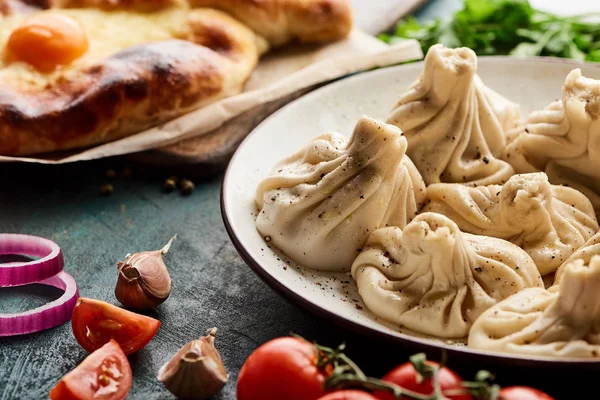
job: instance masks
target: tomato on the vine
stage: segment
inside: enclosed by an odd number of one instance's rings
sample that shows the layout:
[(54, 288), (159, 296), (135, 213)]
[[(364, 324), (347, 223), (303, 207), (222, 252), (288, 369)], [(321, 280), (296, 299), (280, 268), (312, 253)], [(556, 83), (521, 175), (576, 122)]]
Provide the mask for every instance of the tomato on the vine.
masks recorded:
[[(393, 383), (403, 388), (419, 394), (428, 395), (433, 394), (434, 390), (431, 379), (425, 379), (419, 383), (417, 377), (418, 373), (410, 361), (395, 368), (383, 377), (382, 380)], [(457, 373), (446, 367), (441, 367), (438, 372), (438, 378), (442, 392), (448, 399), (455, 400), (472, 400), (472, 396), (466, 393), (453, 394), (459, 392), (463, 389), (462, 384), (463, 381)], [(376, 397), (381, 400), (394, 400), (394, 398), (390, 393), (377, 392)], [(438, 363), (431, 361), (426, 361), (427, 365), (439, 367)]]
[(536, 389), (528, 387), (520, 386), (514, 386), (512, 387), (506, 387), (500, 390), (498, 400), (554, 400), (552, 397)]
[(325, 394), (323, 385), (328, 375), (327, 371), (317, 367), (318, 351), (314, 345), (302, 339), (291, 337), (285, 337), (272, 340), (257, 348), (247, 359), (240, 371), (237, 383), (237, 400), (316, 400)]
[(342, 390), (340, 391), (332, 392), (318, 399), (319, 400), (377, 400), (377, 398), (370, 394), (366, 392), (358, 390)]

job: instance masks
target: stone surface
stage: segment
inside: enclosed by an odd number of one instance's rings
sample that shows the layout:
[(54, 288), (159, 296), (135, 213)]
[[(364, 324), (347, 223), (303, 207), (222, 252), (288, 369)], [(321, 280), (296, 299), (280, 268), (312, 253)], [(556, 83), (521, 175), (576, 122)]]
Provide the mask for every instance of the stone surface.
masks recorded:
[[(379, 376), (418, 350), (395, 346), (350, 332), (285, 301), (254, 275), (237, 254), (227, 236), (221, 220), (219, 201), (221, 176), (197, 185), (196, 193), (184, 198), (177, 192), (166, 194), (161, 192), (162, 181), (171, 173), (167, 170), (156, 176), (143, 176), (135, 168), (132, 178), (114, 181), (115, 191), (109, 198), (98, 195), (100, 185), (110, 181), (102, 175), (106, 167), (121, 169), (120, 160), (98, 162), (59, 167), (0, 165), (0, 232), (27, 233), (52, 238), (64, 249), (67, 269), (77, 280), (82, 296), (91, 297), (117, 304), (113, 292), (116, 279), (116, 262), (130, 252), (158, 249), (176, 232), (178, 236), (165, 260), (173, 279), (172, 296), (151, 315), (161, 320), (162, 326), (154, 340), (143, 350), (130, 358), (134, 374), (133, 387), (129, 399), (172, 399), (155, 378), (158, 370), (180, 346), (204, 333), (206, 329), (215, 326), (219, 328), (217, 343), (231, 376), (230, 382), (216, 399), (235, 400), (235, 383), (239, 369), (248, 355), (261, 343), (292, 331), (332, 347), (346, 340), (349, 354), (371, 375)], [(68, 324), (41, 333), (20, 337), (0, 338), (0, 400), (46, 398), (49, 391), (64, 374), (74, 368), (87, 354), (76, 342)], [(571, 368), (563, 371), (525, 370), (516, 366), (491, 365), (471, 356), (465, 359), (450, 358), (447, 362), (465, 376), (471, 377), (477, 369), (488, 368), (496, 372), (502, 384), (526, 384), (550, 391), (558, 398), (570, 398), (563, 383), (577, 379), (579, 387), (591, 390), (594, 384), (590, 373), (579, 373)], [(23, 311), (59, 296), (59, 291), (34, 286), (24, 288), (0, 289), (0, 313)], [(423, 11), (427, 16), (442, 15), (457, 4), (457, 0), (436, 0)], [(434, 359), (440, 359), (439, 351), (428, 355)]]
[[(219, 328), (217, 343), (231, 376), (230, 382), (217, 399), (235, 400), (235, 383), (239, 369), (248, 355), (262, 342), (294, 332), (332, 347), (346, 340), (349, 354), (370, 374), (379, 376), (420, 349), (402, 348), (356, 334), (311, 314), (285, 301), (264, 284), (243, 262), (228, 239), (221, 220), (219, 202), (220, 176), (200, 184), (191, 196), (185, 197), (176, 192), (166, 194), (161, 192), (161, 185), (168, 172), (161, 176), (141, 176), (135, 168), (132, 178), (113, 181), (115, 189), (113, 196), (105, 197), (98, 195), (99, 186), (109, 180), (102, 175), (105, 169), (119, 164), (115, 161), (60, 167), (0, 166), (0, 231), (26, 233), (53, 238), (64, 250), (67, 271), (77, 280), (82, 296), (95, 298), (118, 304), (113, 293), (116, 276), (116, 263), (128, 253), (160, 248), (176, 232), (178, 236), (165, 260), (173, 280), (172, 296), (151, 315), (161, 320), (162, 325), (157, 335), (146, 348), (130, 358), (134, 374), (134, 384), (129, 399), (172, 399), (155, 378), (158, 369), (185, 343), (204, 334), (205, 330), (214, 326)], [(61, 376), (74, 368), (87, 354), (76, 342), (68, 323), (54, 329), (22, 337), (0, 338), (0, 400), (19, 399), (43, 399)], [(467, 377), (480, 368), (490, 368), (498, 373), (503, 382), (534, 385), (547, 390), (561, 390), (560, 382), (546, 379), (550, 376), (567, 376), (564, 372), (525, 371), (504, 366), (487, 365), (484, 360), (450, 358), (449, 363)], [(60, 296), (59, 290), (44, 290), (40, 285), (22, 288), (0, 289), (0, 313), (23, 311)], [(434, 359), (440, 359), (439, 351), (428, 355)], [(568, 370), (570, 376), (574, 378), (576, 371)], [(586, 374), (577, 376), (584, 383)]]

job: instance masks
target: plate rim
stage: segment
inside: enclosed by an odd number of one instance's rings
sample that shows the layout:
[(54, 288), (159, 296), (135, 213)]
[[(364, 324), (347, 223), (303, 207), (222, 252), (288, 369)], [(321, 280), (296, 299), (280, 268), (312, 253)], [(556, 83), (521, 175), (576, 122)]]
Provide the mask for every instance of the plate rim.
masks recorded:
[[(589, 358), (559, 358), (544, 356), (523, 355), (508, 353), (494, 352), (450, 345), (443, 342), (433, 343), (430, 339), (410, 336), (406, 338), (396, 336), (390, 333), (380, 331), (364, 325), (330, 311), (305, 298), (279, 281), (273, 276), (252, 257), (236, 234), (226, 203), (228, 182), (231, 178), (231, 166), (249, 139), (289, 107), (293, 107), (299, 101), (310, 101), (310, 97), (318, 97), (322, 91), (329, 90), (331, 86), (344, 84), (392, 69), (401, 69), (408, 66), (421, 65), (425, 61), (421, 61), (384, 67), (352, 74), (335, 80), (320, 87), (292, 101), (270, 115), (251, 131), (239, 145), (228, 164), (223, 179), (220, 192), (220, 205), (222, 219), (227, 233), (234, 247), (245, 263), (257, 275), (272, 289), (284, 299), (305, 309), (319, 316), (331, 320), (337, 324), (360, 334), (407, 348), (411, 347), (419, 347), (427, 351), (445, 351), (458, 357), (466, 356), (507, 363), (518, 363), (524, 366), (549, 367), (554, 368), (566, 365), (586, 367), (600, 367), (600, 360)], [(556, 63), (577, 66), (583, 66), (600, 69), (600, 64), (553, 57), (478, 56), (478, 60), (510, 62), (537, 62)]]

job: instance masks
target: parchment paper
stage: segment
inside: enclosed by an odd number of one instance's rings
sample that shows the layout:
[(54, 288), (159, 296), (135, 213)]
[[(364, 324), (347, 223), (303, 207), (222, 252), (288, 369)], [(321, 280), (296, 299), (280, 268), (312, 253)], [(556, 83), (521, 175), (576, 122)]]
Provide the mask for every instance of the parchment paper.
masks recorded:
[(35, 157), (14, 157), (0, 156), (0, 162), (24, 162), (48, 164), (61, 164), (133, 153), (175, 143), (187, 138), (202, 135), (215, 130), (231, 119), (253, 108), (287, 96), (298, 91), (351, 73), (394, 64), (423, 57), (419, 44), (415, 41), (406, 41), (391, 47), (371, 36), (356, 30), (345, 40), (325, 45), (304, 45), (288, 46), (269, 54), (263, 58), (247, 83), (243, 92), (237, 95), (223, 99), (158, 126), (120, 140), (82, 150), (47, 154)]

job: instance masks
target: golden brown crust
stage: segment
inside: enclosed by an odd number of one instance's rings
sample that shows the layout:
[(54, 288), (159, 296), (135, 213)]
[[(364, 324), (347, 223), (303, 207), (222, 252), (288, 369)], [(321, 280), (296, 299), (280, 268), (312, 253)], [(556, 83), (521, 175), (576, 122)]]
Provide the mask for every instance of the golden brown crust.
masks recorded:
[(107, 11), (122, 10), (144, 12), (153, 12), (175, 6), (182, 6), (186, 5), (185, 0), (48, 0), (51, 8), (90, 8), (99, 9)]
[(3, 87), (0, 93), (0, 155), (20, 155), (81, 147), (115, 140), (170, 118), (186, 110), (231, 93), (226, 83), (230, 68), (229, 61), (209, 49), (184, 41), (175, 40), (142, 45), (130, 48), (115, 55), (102, 64), (90, 67), (74, 80), (58, 82), (52, 90), (28, 95)]
[(189, 0), (191, 7), (208, 7), (218, 9), (232, 15), (250, 27), (256, 32), (267, 39), (271, 45), (278, 46), (295, 39), (305, 42), (315, 42), (339, 40), (346, 37), (352, 29), (352, 12), (349, 0)]
[(260, 52), (266, 49), (265, 43), (244, 26), (232, 18), (215, 10), (192, 10), (182, 24), (189, 25), (187, 40), (172, 40), (134, 46), (118, 53), (98, 64), (88, 66), (69, 78), (64, 76), (42, 89), (25, 88), (17, 82), (0, 81), (0, 155), (24, 155), (89, 146), (122, 138), (219, 99), (239, 92), (257, 63)]
[(188, 24), (190, 31), (186, 39), (195, 43), (209, 48), (229, 59), (253, 69), (258, 61), (258, 57), (268, 50), (268, 44), (264, 38), (251, 34), (247, 27), (242, 25), (235, 19), (219, 11), (211, 9), (198, 9), (189, 11)]
[[(199, 8), (190, 10), (185, 6), (177, 9), (182, 12), (182, 33), (172, 40), (134, 46), (93, 64), (88, 64), (41, 87), (24, 85), (17, 79), (0, 78), (0, 155), (26, 155), (95, 145), (125, 137), (242, 90), (243, 85), (257, 64), (259, 56), (270, 46), (258, 33), (264, 33), (272, 44), (279, 45), (296, 38), (303, 41), (335, 40), (346, 36), (352, 27), (349, 0), (192, 0), (196, 6), (211, 6), (217, 9)], [(40, 8), (64, 8), (79, 7), (148, 12), (179, 5), (186, 0), (0, 0), (0, 14), (7, 15), (32, 12)]]

